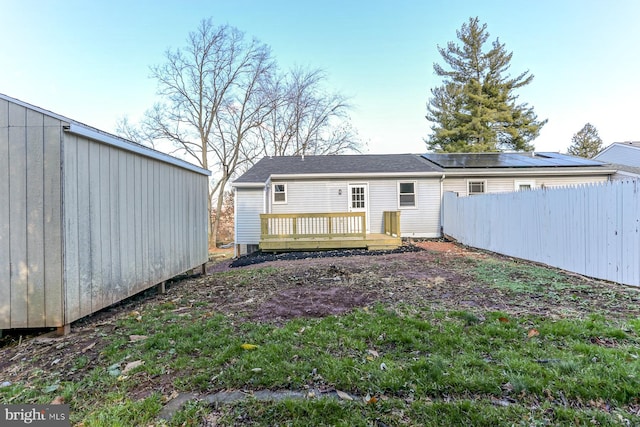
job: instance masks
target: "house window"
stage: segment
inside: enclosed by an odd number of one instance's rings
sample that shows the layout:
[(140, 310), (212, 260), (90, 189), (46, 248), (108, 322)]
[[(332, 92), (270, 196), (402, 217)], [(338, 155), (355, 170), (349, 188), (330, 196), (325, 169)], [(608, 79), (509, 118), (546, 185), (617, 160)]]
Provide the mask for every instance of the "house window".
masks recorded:
[(398, 182), (398, 208), (412, 208), (416, 207), (416, 195), (415, 191), (416, 183), (414, 182)]
[(351, 189), (351, 209), (365, 209), (365, 186), (352, 186)]
[(484, 180), (469, 180), (468, 183), (468, 195), (473, 195), (482, 194), (486, 192), (486, 181)]
[(524, 191), (531, 190), (535, 188), (535, 181), (515, 181), (514, 183), (514, 187), (515, 191)]
[(273, 196), (273, 203), (276, 204), (286, 204), (287, 202), (287, 185), (285, 184), (273, 184), (273, 192), (272, 190)]

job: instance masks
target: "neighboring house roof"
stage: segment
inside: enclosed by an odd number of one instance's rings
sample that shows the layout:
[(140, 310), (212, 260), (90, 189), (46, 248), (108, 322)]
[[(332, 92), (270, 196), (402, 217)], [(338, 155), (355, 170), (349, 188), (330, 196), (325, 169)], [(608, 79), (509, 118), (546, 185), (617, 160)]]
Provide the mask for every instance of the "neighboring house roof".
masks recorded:
[(442, 169), (428, 162), (420, 156), (415, 154), (387, 154), (385, 155), (357, 155), (283, 156), (265, 157), (260, 160), (244, 174), (234, 181), (234, 184), (251, 183), (264, 183), (273, 176), (288, 175), (361, 175), (398, 174), (409, 173), (416, 174), (431, 173), (436, 174), (441, 173)]
[(640, 141), (626, 141), (622, 142), (616, 142), (613, 144), (626, 145), (635, 147), (639, 147), (640, 149)]
[(423, 155), (413, 154), (360, 155), (303, 156), (284, 156), (264, 157), (231, 184), (237, 187), (263, 186), (271, 179), (359, 177), (372, 176), (440, 176), (445, 174), (462, 175), (502, 175), (506, 173), (515, 175), (592, 173), (605, 174), (612, 174), (616, 171), (605, 163), (557, 153), (462, 153), (436, 154), (431, 153)]
[(616, 142), (608, 146), (595, 156), (594, 157), (595, 160), (609, 162), (613, 164), (622, 164), (635, 167), (640, 167), (640, 141), (630, 141), (626, 142)]
[(546, 168), (569, 167), (602, 166), (602, 162), (590, 160), (578, 157), (557, 153), (540, 152), (536, 153), (532, 152), (525, 153), (521, 152), (513, 153), (446, 153), (442, 154), (430, 153), (424, 154), (423, 157), (445, 169), (453, 168), (457, 169), (461, 168), (465, 169), (490, 168)]

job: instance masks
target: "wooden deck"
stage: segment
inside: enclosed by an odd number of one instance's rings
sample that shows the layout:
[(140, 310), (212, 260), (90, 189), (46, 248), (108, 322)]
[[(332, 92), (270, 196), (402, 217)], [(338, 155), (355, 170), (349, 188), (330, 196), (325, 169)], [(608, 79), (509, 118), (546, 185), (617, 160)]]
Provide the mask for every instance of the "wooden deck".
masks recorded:
[(369, 250), (385, 250), (398, 248), (402, 243), (399, 233), (400, 225), (399, 219), (400, 213), (393, 211), (384, 213), (385, 233), (366, 233), (366, 221), (365, 214), (360, 212), (293, 214), (261, 214), (261, 239), (259, 246), (262, 251), (272, 252), (291, 251), (302, 251), (365, 248)]

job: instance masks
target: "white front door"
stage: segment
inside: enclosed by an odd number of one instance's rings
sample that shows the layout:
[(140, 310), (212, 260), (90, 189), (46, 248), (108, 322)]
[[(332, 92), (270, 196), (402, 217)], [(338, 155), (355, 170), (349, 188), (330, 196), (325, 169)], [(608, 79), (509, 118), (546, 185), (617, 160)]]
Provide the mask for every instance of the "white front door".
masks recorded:
[(348, 212), (364, 212), (366, 217), (366, 222), (367, 234), (369, 231), (369, 213), (368, 206), (369, 202), (368, 197), (368, 184), (348, 184), (349, 197), (349, 201)]

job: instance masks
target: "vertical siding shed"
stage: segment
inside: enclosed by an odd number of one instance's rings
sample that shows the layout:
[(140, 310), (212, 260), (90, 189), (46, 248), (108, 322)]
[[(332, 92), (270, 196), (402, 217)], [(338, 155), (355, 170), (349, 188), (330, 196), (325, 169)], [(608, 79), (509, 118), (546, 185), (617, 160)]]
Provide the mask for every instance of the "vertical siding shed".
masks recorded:
[(64, 117), (0, 94), (0, 329), (54, 327), (61, 327), (202, 264), (208, 260), (207, 215), (208, 171), (181, 160), (103, 132)]

